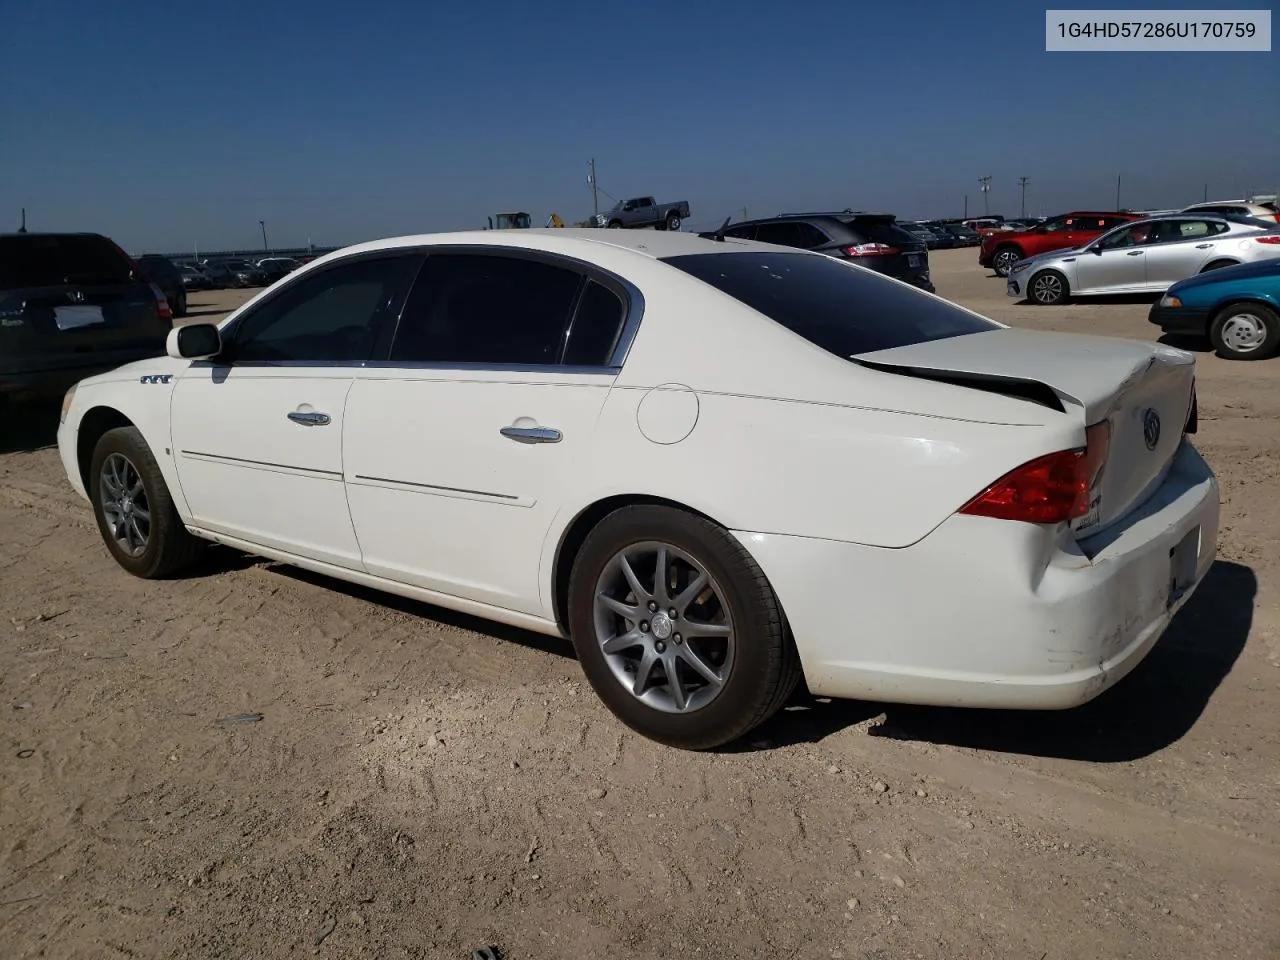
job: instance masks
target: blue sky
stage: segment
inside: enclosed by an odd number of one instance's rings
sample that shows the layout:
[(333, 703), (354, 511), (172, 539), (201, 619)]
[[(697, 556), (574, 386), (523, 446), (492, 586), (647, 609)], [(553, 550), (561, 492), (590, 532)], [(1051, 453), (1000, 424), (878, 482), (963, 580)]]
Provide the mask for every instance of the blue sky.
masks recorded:
[(1018, 215), (1018, 176), (1029, 176), (1028, 214), (1113, 204), (1118, 173), (1125, 207), (1175, 206), (1199, 200), (1206, 182), (1213, 197), (1275, 191), (1280, 182), (1280, 54), (1051, 54), (1044, 52), (1044, 7), (1021, 2), (647, 2), (440, 3), (331, 0), (177, 3), (172, 0), (0, 0), (0, 229), (13, 229), (25, 204), (31, 229), (89, 229), (108, 233), (133, 252), (259, 245), (262, 218), (273, 246), (345, 243), (387, 235), (482, 226), (487, 212), (522, 208), (539, 224), (553, 210), (571, 222), (592, 212), (586, 161), (596, 157), (600, 186), (614, 196), (646, 194), (692, 202), (694, 227), (734, 215), (844, 206), (941, 217), (983, 210), (976, 178), (992, 175), (991, 211)]

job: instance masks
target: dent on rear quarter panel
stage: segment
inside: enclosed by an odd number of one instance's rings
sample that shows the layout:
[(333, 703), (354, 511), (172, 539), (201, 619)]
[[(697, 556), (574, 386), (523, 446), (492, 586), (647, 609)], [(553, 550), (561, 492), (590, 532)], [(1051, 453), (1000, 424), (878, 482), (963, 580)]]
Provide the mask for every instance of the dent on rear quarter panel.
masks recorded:
[(889, 547), (912, 545), (1009, 469), (1044, 453), (1069, 436), (1075, 421), (1063, 416), (1061, 428), (974, 423), (825, 404), (801, 403), (699, 392), (697, 424), (682, 441), (664, 445), (645, 440), (637, 425), (637, 408), (648, 390), (615, 386), (604, 406), (590, 460), (582, 466), (581, 485), (572, 496), (573, 513), (605, 497), (626, 494), (656, 496), (685, 504), (734, 529), (832, 539)]

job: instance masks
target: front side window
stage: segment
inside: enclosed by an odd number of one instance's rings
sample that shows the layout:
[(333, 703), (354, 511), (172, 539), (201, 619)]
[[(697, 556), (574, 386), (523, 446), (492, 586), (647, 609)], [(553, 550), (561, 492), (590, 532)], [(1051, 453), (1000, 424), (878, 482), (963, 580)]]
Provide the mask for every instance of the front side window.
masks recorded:
[(407, 267), (417, 257), (401, 256), (357, 260), (325, 269), (285, 288), (235, 324), (230, 357), (232, 362), (366, 362), (376, 336), (378, 321), (400, 290)]
[(1097, 246), (1103, 250), (1110, 250), (1136, 246), (1148, 242), (1151, 225), (1141, 225), (1136, 227), (1127, 227), (1115, 230), (1107, 234), (1098, 241)]
[(947, 302), (885, 278), (872, 271), (822, 255), (782, 252), (742, 252), (688, 255), (666, 258), (663, 262), (709, 284), (829, 352), (846, 359), (869, 352), (996, 329), (1000, 326)]
[(502, 255), (444, 253), (427, 256), (403, 310), (390, 357), (393, 362), (466, 363), (506, 365), (557, 365), (567, 329), (584, 279), (577, 271), (534, 260)]

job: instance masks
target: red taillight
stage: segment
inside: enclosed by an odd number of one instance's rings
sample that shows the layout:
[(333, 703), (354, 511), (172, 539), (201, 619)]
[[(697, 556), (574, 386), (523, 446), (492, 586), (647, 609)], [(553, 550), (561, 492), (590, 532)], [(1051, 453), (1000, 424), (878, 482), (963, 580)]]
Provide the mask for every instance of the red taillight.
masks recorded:
[(1270, 245), (1280, 245), (1280, 235), (1265, 235), (1265, 236), (1254, 237), (1255, 242)]
[(884, 243), (865, 243), (843, 248), (843, 252), (850, 257), (862, 257), (895, 255), (902, 252), (899, 248)]
[(1003, 477), (960, 509), (961, 514), (1041, 524), (1054, 524), (1080, 518), (1089, 513), (1092, 490), (1106, 461), (1110, 438), (1110, 425), (1104, 421), (1087, 428), (1085, 448), (1061, 451), (1028, 462)]
[(172, 321), (173, 317), (172, 311), (163, 292), (155, 283), (151, 283), (150, 286), (156, 299), (157, 305), (157, 312), (159, 319), (163, 320)]

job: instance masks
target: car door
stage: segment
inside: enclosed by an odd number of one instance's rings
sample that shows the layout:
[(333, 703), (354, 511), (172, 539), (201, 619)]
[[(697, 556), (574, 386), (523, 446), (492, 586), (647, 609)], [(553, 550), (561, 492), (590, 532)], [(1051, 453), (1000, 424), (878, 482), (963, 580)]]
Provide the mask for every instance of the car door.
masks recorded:
[(341, 444), (345, 406), (356, 369), (368, 359), (388, 316), (392, 316), (419, 256), (381, 254), (343, 260), (303, 276), (274, 292), (224, 328), (224, 353), (214, 360), (194, 363), (176, 382), (171, 405), (173, 454), (182, 491), (198, 528), (313, 560), (358, 569), (362, 563), (345, 497)]
[(1076, 281), (1073, 287), (1073, 293), (1102, 293), (1139, 288), (1146, 282), (1145, 244), (1150, 226), (1141, 225), (1121, 227), (1106, 234), (1080, 252), (1076, 258)]
[(1148, 284), (1152, 290), (1163, 291), (1177, 281), (1197, 274), (1215, 255), (1215, 250), (1221, 241), (1216, 238), (1227, 231), (1227, 225), (1224, 221), (1196, 218), (1162, 221), (1159, 235), (1148, 247), (1146, 259)]
[(632, 297), (620, 282), (582, 270), (576, 263), (518, 251), (468, 248), (430, 252), (417, 277), (401, 317), (389, 358), (359, 370), (347, 405), (343, 464), (351, 512), (368, 573), (451, 596), (536, 616), (551, 616), (551, 599), (542, 593), (539, 566), (548, 529), (579, 476), (574, 472), (590, 448), (599, 414), (615, 379), (624, 322)]

